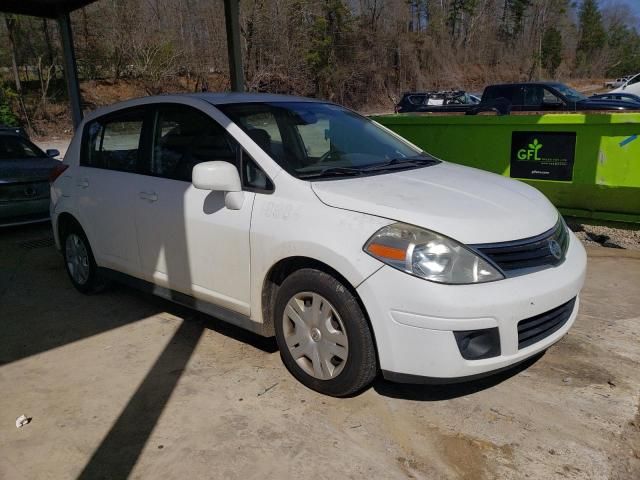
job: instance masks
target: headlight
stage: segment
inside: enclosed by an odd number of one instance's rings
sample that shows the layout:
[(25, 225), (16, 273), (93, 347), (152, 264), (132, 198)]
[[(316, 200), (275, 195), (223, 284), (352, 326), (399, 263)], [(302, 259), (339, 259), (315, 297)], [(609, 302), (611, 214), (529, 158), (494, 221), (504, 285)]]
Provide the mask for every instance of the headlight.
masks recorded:
[(399, 270), (435, 282), (449, 284), (464, 284), (488, 282), (503, 279), (503, 275), (487, 261), (458, 242), (434, 232), (403, 223), (397, 223), (382, 228), (372, 236), (363, 248), (366, 252), (383, 262)]

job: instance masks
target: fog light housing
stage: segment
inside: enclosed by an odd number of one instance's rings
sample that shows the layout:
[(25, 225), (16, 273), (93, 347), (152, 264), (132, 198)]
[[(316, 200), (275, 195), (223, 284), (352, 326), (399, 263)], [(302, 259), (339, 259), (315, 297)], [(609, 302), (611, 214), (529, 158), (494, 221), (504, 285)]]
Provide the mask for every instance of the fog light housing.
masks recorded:
[(486, 329), (462, 331), (453, 331), (460, 352), (463, 358), (467, 360), (476, 360), (494, 357), (501, 354), (499, 331), (497, 327)]

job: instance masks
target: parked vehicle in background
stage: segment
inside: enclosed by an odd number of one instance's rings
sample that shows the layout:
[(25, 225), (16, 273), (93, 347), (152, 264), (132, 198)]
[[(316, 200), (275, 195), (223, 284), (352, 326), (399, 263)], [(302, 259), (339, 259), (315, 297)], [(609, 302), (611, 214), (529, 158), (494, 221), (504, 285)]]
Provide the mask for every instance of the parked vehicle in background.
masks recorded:
[(295, 377), (310, 388), (335, 397), (353, 394), (371, 383), (380, 370), (390, 380), (420, 382), (460, 382), (517, 364), (556, 343), (575, 321), (586, 268), (585, 250), (549, 201), (536, 189), (501, 176), (440, 161), (369, 119), (335, 104), (277, 94), (202, 94), (145, 97), (98, 110), (83, 119), (52, 184), (51, 223), (72, 284), (82, 293), (96, 292), (104, 278), (116, 278), (266, 336), (275, 335), (284, 364)]
[(22, 130), (11, 127), (0, 128), (0, 226), (17, 225), (45, 221), (49, 220), (49, 203), (50, 199), (49, 176), (53, 169), (62, 163), (53, 157), (59, 156), (59, 150), (49, 150), (45, 153), (23, 136)]
[(601, 110), (638, 110), (638, 105), (634, 102), (595, 98), (590, 98), (561, 83), (553, 82), (530, 82), (526, 83), (519, 83), (492, 85), (485, 88), (479, 108), (485, 103), (504, 98), (511, 102), (511, 111), (578, 111)]
[(627, 80), (624, 84), (617, 88), (616, 88), (610, 92), (614, 93), (629, 93), (637, 95), (640, 95), (640, 72)]
[(396, 113), (423, 112), (464, 112), (472, 105), (478, 103), (478, 98), (463, 91), (431, 91), (429, 92), (409, 92), (405, 93), (395, 108)]
[(595, 99), (616, 100), (620, 101), (633, 102), (640, 104), (640, 95), (637, 95), (629, 93), (615, 93), (609, 92), (611, 93), (598, 94), (594, 94), (589, 98)]
[(629, 78), (629, 76), (624, 76), (611, 81), (605, 82), (605, 87), (610, 88), (616, 88), (622, 86)]
[(0, 133), (12, 133), (23, 136), (23, 137), (28, 138), (28, 136), (26, 132), (22, 127), (16, 126), (9, 126), (1, 124), (0, 125)]

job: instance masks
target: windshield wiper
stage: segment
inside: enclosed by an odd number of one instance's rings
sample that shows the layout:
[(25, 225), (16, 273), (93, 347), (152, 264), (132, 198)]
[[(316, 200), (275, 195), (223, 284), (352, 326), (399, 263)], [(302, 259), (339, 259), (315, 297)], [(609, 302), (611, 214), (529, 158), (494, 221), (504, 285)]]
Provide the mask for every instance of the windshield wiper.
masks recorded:
[(406, 157), (404, 158), (395, 158), (383, 163), (366, 166), (359, 169), (363, 172), (369, 172), (385, 170), (400, 169), (409, 167), (430, 165), (438, 163), (438, 160), (429, 158), (424, 158)]
[(323, 169), (306, 173), (299, 173), (298, 178), (304, 179), (311, 178), (315, 178), (337, 176), (355, 176), (360, 175), (364, 172), (362, 169), (347, 167), (328, 167)]
[(369, 173), (382, 171), (424, 166), (435, 164), (440, 162), (438, 160), (430, 158), (402, 157), (404, 158), (396, 158), (380, 164), (373, 164), (360, 167), (329, 167), (319, 170), (306, 173), (299, 173), (297, 177), (306, 179), (311, 178), (346, 176), (356, 176)]

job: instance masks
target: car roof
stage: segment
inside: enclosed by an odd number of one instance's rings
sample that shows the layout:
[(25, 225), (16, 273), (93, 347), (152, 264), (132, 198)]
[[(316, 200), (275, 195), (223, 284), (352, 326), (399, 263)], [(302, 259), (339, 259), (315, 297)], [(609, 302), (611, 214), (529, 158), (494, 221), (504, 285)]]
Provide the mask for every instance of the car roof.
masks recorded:
[(494, 87), (509, 87), (513, 86), (534, 85), (547, 86), (551, 86), (564, 85), (560, 82), (548, 81), (531, 81), (529, 82), (515, 82), (509, 83), (495, 84), (487, 86), (487, 88)]
[(194, 96), (215, 105), (238, 103), (273, 102), (326, 102), (323, 100), (291, 95), (263, 93), (252, 93), (230, 92), (217, 93), (205, 92), (199, 92), (201, 93), (181, 94), (187, 96)]
[(98, 108), (86, 114), (84, 121), (89, 121), (99, 117), (131, 107), (167, 102), (178, 103), (182, 100), (193, 101), (203, 101), (215, 106), (227, 104), (271, 102), (299, 102), (332, 103), (325, 100), (289, 95), (262, 93), (226, 92), (219, 93), (203, 92), (195, 93), (180, 93), (149, 96), (135, 98), (119, 102)]

